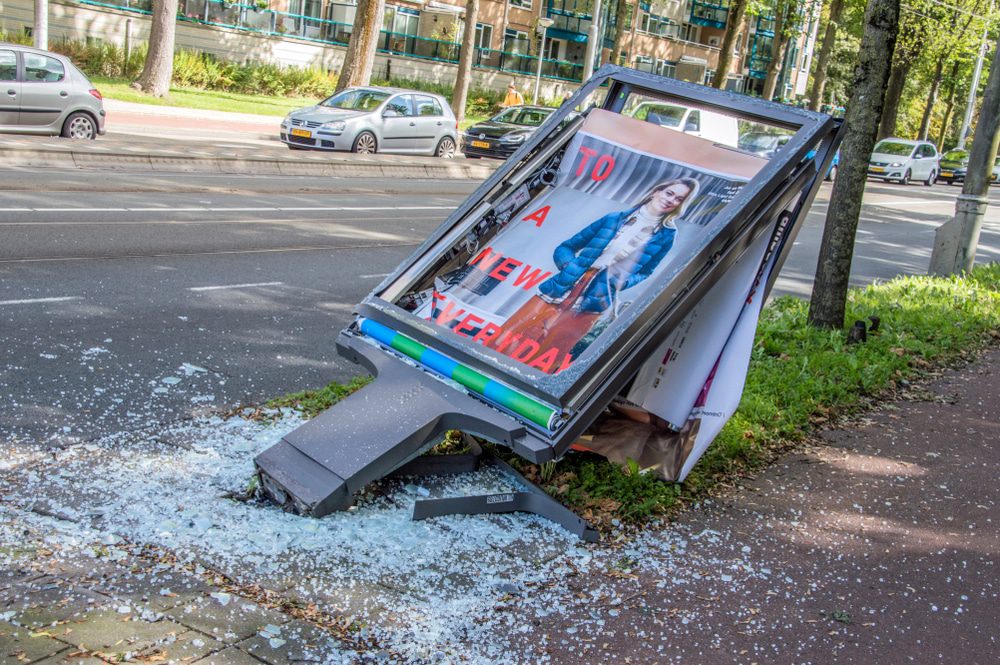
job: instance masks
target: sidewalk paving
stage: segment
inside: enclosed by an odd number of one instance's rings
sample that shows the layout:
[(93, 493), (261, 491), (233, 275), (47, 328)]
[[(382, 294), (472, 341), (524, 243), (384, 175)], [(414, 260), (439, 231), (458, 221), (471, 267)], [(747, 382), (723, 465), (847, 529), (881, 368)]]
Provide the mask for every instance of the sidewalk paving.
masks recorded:
[(314, 521), (225, 497), (243, 490), (252, 470), (251, 457), (297, 424), (293, 417), (273, 424), (215, 419), (167, 430), (154, 428), (60, 450), (0, 444), (0, 658), (3, 662), (94, 663), (125, 657), (148, 662), (247, 663), (630, 663), (993, 663), (999, 660), (1000, 537), (993, 522), (998, 502), (996, 441), (1000, 432), (1000, 350), (993, 349), (972, 365), (952, 370), (853, 424), (824, 432), (815, 444), (784, 457), (720, 498), (691, 507), (673, 524), (650, 527), (639, 535), (614, 534), (599, 545), (582, 544), (547, 522), (531, 516), (450, 517), (411, 523), (408, 512), (415, 497), (497, 489), (502, 480), (487, 471), (451, 479), (412, 479), (384, 483), (349, 512)]

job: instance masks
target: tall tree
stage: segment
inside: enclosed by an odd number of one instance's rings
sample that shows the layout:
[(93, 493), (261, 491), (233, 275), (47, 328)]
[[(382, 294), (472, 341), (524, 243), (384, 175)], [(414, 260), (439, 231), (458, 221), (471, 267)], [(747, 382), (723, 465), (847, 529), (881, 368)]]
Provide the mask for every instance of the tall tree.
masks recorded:
[(809, 96), (809, 108), (817, 112), (820, 108), (827, 81), (827, 73), (836, 40), (838, 25), (845, 4), (844, 0), (832, 0), (829, 5), (829, 11), (827, 19), (826, 28), (818, 55), (815, 62), (815, 71)]
[(339, 76), (335, 92), (339, 92), (347, 87), (368, 85), (371, 79), (378, 39), (384, 17), (384, 0), (358, 0), (355, 16), (343, 66)]
[(928, 49), (929, 55), (933, 60), (933, 73), (931, 77), (930, 85), (921, 120), (918, 136), (921, 140), (927, 140), (934, 108), (936, 104), (943, 78), (946, 65), (965, 49), (971, 33), (970, 27), (976, 17), (973, 12), (964, 10), (958, 7), (952, 7), (953, 13), (950, 19), (950, 25), (944, 37), (938, 37), (935, 41), (935, 48)]
[(726, 27), (720, 47), (720, 51), (715, 76), (710, 84), (717, 89), (723, 89), (727, 80), (729, 71), (732, 67), (732, 62), (736, 39), (740, 33), (744, 31), (744, 27), (749, 1), (745, 0), (731, 0), (727, 18)]
[(870, 0), (865, 16), (865, 28), (852, 88), (854, 92), (848, 103), (845, 116), (846, 132), (841, 149), (841, 160), (829, 204), (808, 316), (810, 325), (826, 328), (841, 328), (844, 324), (847, 292), (856, 233), (867, 172), (868, 160), (874, 145), (893, 53), (899, 28), (900, 0)]
[(467, 0), (463, 35), (455, 87), (452, 100), (452, 107), (458, 122), (462, 122), (465, 118), (466, 104), (476, 47), (475, 40), (479, 9), (479, 0)]
[(148, 50), (143, 69), (134, 86), (152, 96), (162, 97), (168, 94), (172, 75), (175, 38), (176, 19), (178, 7), (178, 0), (159, 0), (153, 4), (153, 13)]
[(956, 59), (953, 63), (950, 78), (950, 89), (944, 115), (942, 121), (940, 134), (937, 141), (939, 151), (944, 151), (950, 124), (954, 107), (957, 88), (958, 77), (961, 65), (960, 61)]
[(771, 46), (770, 61), (768, 65), (763, 91), (763, 98), (768, 99), (774, 98), (783, 65), (788, 44), (796, 33), (798, 29), (798, 3), (794, 0), (777, 0), (775, 4), (775, 18), (774, 35)]
[[(628, 33), (629, 17), (633, 9), (632, 0), (617, 0), (615, 19), (615, 31), (611, 57), (612, 64), (623, 64), (619, 62), (624, 45), (625, 38)], [(627, 65), (629, 61), (628, 54), (626, 54), (625, 63)]]
[(48, 49), (48, 0), (35, 0), (34, 7), (33, 44), (35, 48), (44, 49)]

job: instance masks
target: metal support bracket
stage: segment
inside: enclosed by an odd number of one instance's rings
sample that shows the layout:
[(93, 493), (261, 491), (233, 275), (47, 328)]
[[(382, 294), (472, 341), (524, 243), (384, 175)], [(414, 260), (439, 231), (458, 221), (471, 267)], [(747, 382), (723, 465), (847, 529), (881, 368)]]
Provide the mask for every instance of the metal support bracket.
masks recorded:
[(496, 469), (515, 483), (524, 487), (523, 491), (505, 492), (493, 494), (419, 500), (414, 503), (413, 520), (419, 520), (457, 514), (472, 515), (526, 512), (538, 515), (556, 523), (586, 542), (599, 542), (599, 533), (584, 520), (540, 489), (507, 463), (485, 451), (470, 437), (466, 437), (472, 449), (472, 453), (455, 455), (425, 455), (417, 458), (397, 469), (392, 475), (399, 476), (449, 475), (467, 472), (486, 466)]

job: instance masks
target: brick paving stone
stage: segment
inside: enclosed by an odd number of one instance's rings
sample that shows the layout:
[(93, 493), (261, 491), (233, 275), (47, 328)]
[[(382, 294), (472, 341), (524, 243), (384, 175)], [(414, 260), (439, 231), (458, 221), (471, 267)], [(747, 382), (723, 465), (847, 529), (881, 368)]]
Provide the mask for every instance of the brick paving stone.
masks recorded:
[(0, 603), (6, 610), (15, 612), (9, 620), (20, 625), (32, 628), (46, 627), (77, 619), (85, 614), (110, 603), (110, 599), (85, 589), (79, 589), (66, 580), (50, 576), (46, 576), (29, 582), (19, 584), (0, 592)]
[(18, 627), (8, 623), (0, 623), (0, 663), (30, 662), (44, 658), (68, 649), (68, 645), (58, 641), (46, 635), (39, 635), (32, 637), (32, 632), (29, 628)]
[(241, 650), (235, 647), (230, 647), (195, 662), (191, 665), (261, 665), (261, 661)]
[(321, 662), (340, 646), (340, 642), (327, 632), (310, 624), (295, 620), (281, 626), (280, 632), (272, 638), (266, 637), (259, 632), (252, 637), (239, 643), (240, 648), (271, 665), (284, 665), (288, 663)]
[(69, 626), (72, 630), (71, 635), (61, 638), (73, 644), (85, 646), (88, 650), (114, 654), (140, 651), (153, 646), (160, 642), (187, 632), (185, 627), (167, 620), (150, 622), (113, 611), (103, 610), (86, 615)]
[(288, 617), (282, 613), (262, 607), (236, 596), (231, 596), (229, 602), (224, 605), (215, 597), (200, 598), (169, 610), (166, 614), (172, 619), (189, 627), (210, 635), (227, 644), (233, 644), (253, 635), (266, 625), (280, 625), (288, 621)]

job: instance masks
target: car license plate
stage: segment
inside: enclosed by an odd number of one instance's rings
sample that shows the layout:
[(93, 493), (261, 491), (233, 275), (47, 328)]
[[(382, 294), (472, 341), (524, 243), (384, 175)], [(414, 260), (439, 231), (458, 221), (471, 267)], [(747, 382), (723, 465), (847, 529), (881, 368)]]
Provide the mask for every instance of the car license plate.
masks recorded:
[(491, 145), (487, 142), (483, 141), (477, 141), (473, 140), (475, 141), (471, 141), (471, 146), (481, 148), (489, 148), (490, 146)]
[(294, 128), (290, 130), (292, 135), (307, 138), (312, 138), (312, 131)]
[(870, 171), (877, 173), (881, 173), (885, 171), (885, 169), (881, 167), (870, 167)]
[(953, 175), (954, 175), (952, 171), (941, 171), (940, 175), (943, 177), (953, 177)]

